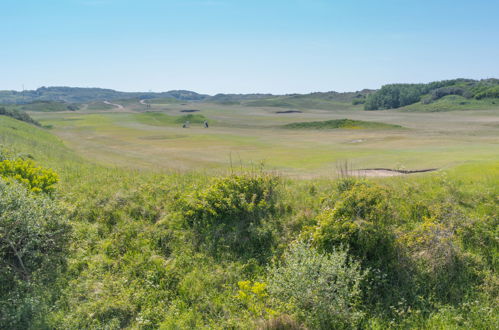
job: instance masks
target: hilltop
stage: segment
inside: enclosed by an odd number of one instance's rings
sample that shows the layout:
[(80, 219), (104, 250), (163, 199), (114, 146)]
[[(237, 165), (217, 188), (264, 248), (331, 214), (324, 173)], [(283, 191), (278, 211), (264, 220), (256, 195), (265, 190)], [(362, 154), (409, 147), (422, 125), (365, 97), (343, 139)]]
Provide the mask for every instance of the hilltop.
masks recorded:
[(164, 98), (173, 98), (181, 100), (195, 101), (205, 99), (208, 95), (199, 94), (195, 92), (182, 90), (175, 90), (157, 93), (153, 92), (122, 92), (110, 89), (94, 88), (68, 87), (42, 87), (35, 90), (17, 91), (0, 91), (0, 103), (15, 103), (20, 104), (41, 101), (56, 101), (68, 103), (83, 103), (107, 100), (130, 99), (136, 98), (141, 99)]

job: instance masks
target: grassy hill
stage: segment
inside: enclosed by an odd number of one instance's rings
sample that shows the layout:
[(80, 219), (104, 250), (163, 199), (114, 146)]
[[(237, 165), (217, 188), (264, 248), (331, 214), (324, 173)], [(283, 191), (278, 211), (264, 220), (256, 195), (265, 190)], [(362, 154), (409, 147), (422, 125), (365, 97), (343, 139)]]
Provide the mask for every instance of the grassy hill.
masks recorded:
[(399, 108), (402, 110), (410, 111), (433, 112), (460, 110), (469, 110), (492, 109), (499, 108), (499, 98), (489, 98), (479, 99), (469, 98), (459, 95), (446, 95), (434, 101), (428, 102), (419, 102)]
[(17, 109), (23, 111), (38, 111), (42, 112), (65, 111), (75, 111), (79, 109), (79, 106), (75, 104), (69, 104), (64, 102), (48, 101), (37, 101), (29, 103), (16, 105), (9, 104), (11, 105), (5, 105), (6, 108)]
[(54, 101), (70, 103), (84, 103), (107, 100), (129, 99), (134, 98), (139, 99), (162, 98), (173, 98), (181, 100), (202, 100), (206, 98), (206, 95), (202, 95), (191, 91), (178, 90), (158, 93), (148, 92), (122, 92), (109, 89), (95, 88), (61, 87), (42, 87), (35, 90), (27, 90), (22, 92), (14, 91), (0, 91), (0, 103), (13, 103), (17, 104), (28, 103), (38, 101)]
[(38, 126), (42, 125), (37, 121), (33, 119), (30, 115), (23, 111), (20, 111), (16, 109), (9, 109), (4, 107), (0, 107), (0, 116), (9, 117), (31, 124)]
[(158, 93), (148, 92), (121, 92), (109, 89), (94, 88), (46, 87), (22, 92), (14, 91), (0, 91), (0, 103), (11, 104), (24, 104), (22, 111), (54, 111), (77, 110), (76, 104), (89, 104), (88, 109), (106, 109), (107, 105), (102, 105), (103, 101), (118, 101), (137, 110), (143, 110), (147, 105), (138, 102), (142, 101), (152, 105), (172, 105), (190, 102), (203, 102), (209, 104), (217, 104), (226, 106), (269, 107), (304, 110), (308, 109), (327, 110), (374, 110), (404, 108), (411, 111), (424, 111), (431, 112), (470, 109), (486, 109), (495, 108), (499, 101), (499, 79), (474, 80), (470, 79), (455, 79), (422, 84), (391, 84), (382, 86), (379, 90), (363, 90), (355, 92), (321, 92), (305, 94), (274, 95), (270, 94), (219, 94), (212, 96), (195, 93), (190, 91), (178, 90)]
[(330, 92), (324, 93), (298, 94), (280, 96), (264, 97), (254, 100), (246, 100), (240, 103), (246, 106), (259, 107), (274, 107), (298, 109), (321, 109), (325, 110), (340, 109), (360, 109), (362, 102), (372, 91), (368, 90), (363, 90), (363, 91), (347, 93)]

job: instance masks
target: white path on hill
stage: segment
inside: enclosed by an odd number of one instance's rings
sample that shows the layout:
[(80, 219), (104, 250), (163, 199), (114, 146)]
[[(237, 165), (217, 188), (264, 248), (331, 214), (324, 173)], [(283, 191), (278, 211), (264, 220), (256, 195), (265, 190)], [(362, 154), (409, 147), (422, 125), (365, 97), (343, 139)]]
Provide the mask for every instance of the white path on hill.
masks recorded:
[(103, 103), (117, 107), (119, 110), (123, 110), (125, 108), (122, 105), (109, 102), (110, 101), (103, 101)]

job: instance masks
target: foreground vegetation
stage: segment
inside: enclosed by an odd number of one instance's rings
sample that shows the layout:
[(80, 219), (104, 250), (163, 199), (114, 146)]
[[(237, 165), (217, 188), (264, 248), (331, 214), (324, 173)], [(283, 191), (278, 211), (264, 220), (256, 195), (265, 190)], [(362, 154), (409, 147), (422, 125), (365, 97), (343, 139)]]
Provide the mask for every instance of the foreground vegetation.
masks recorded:
[(80, 158), (48, 131), (11, 118), (1, 117), (0, 136), (3, 144), (0, 171), (0, 258), (2, 273), (0, 285), (0, 328), (54, 328), (69, 329), (92, 328), (262, 328), (266, 329), (291, 328), (433, 328), (492, 329), (498, 325), (499, 280), (497, 276), (499, 253), (499, 175), (497, 162), (477, 162), (440, 172), (420, 176), (370, 180), (345, 176), (335, 179), (293, 180), (270, 173), (261, 168), (231, 169), (228, 173), (214, 176), (191, 172), (181, 174), (131, 170), (93, 164)]

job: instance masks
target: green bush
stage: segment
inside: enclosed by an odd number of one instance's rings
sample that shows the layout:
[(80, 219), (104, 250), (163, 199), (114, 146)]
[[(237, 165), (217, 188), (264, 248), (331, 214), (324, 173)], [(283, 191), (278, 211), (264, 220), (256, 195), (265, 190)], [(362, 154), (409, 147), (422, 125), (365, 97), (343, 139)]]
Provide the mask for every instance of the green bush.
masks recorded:
[(30, 194), (26, 189), (16, 184), (7, 184), (0, 180), (0, 328), (26, 328), (36, 323), (38, 318), (43, 318), (42, 311), (46, 308), (45, 303), (53, 294), (51, 286), (64, 266), (69, 232), (69, 227), (58, 208), (53, 201), (43, 196)]
[(196, 245), (201, 245), (216, 254), (234, 254), (238, 256), (263, 258), (271, 253), (271, 245), (273, 241), (273, 233), (265, 219), (276, 212), (276, 190), (277, 178), (266, 175), (246, 175), (234, 175), (224, 178), (217, 179), (213, 184), (203, 190), (197, 190), (183, 198), (177, 206), (186, 225), (194, 230)]
[(317, 218), (317, 226), (312, 235), (312, 241), (315, 246), (324, 251), (331, 251), (342, 245), (348, 247), (349, 251), (368, 265), (378, 268), (386, 268), (387, 263), (391, 263), (394, 253), (394, 242), (395, 238), (391, 229), (390, 225), (395, 215), (388, 202), (390, 193), (385, 189), (377, 185), (365, 182), (356, 182), (344, 187), (345, 191), (341, 193), (333, 208), (326, 208)]
[(271, 266), (268, 272), (268, 290), (271, 298), (275, 300), (276, 310), (295, 316), (298, 320), (303, 321), (312, 329), (325, 329), (354, 328), (364, 316), (359, 307), (361, 295), (360, 285), (367, 273), (360, 269), (360, 263), (348, 259), (347, 251), (338, 249), (328, 254), (321, 253), (307, 243), (299, 242), (292, 245), (290, 249), (284, 254), (282, 261)]

